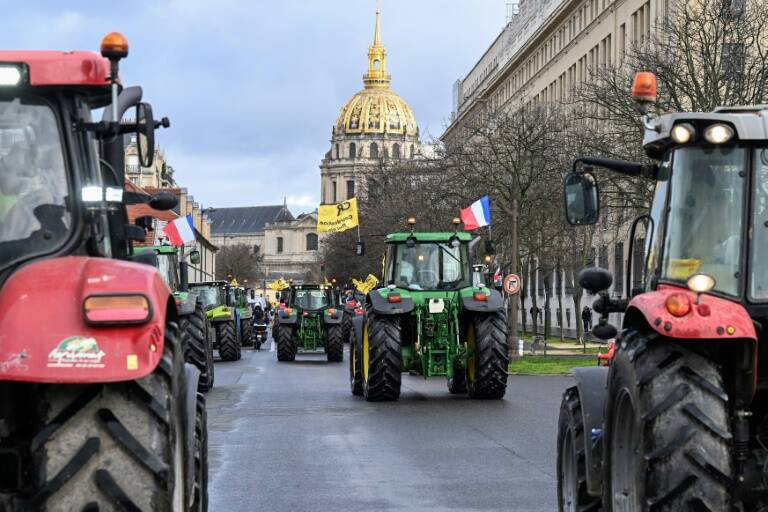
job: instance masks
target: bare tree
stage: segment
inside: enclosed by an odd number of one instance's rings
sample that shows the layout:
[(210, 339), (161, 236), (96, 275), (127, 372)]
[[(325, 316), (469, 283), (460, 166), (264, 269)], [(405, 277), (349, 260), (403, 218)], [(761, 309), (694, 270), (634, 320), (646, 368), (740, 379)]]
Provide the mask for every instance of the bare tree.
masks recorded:
[(256, 283), (258, 279), (264, 278), (261, 270), (260, 263), (262, 259), (262, 255), (253, 247), (242, 244), (226, 246), (221, 248), (217, 254), (216, 263), (216, 274), (218, 279), (225, 280), (237, 279), (241, 283), (247, 280), (250, 283)]

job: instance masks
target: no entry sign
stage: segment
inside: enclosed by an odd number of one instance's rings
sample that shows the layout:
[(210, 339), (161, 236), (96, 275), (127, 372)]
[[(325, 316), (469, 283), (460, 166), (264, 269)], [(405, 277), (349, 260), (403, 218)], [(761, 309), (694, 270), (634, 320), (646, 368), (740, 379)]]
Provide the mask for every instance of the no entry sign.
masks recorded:
[(518, 275), (514, 274), (508, 274), (504, 279), (503, 283), (503, 287), (506, 293), (510, 295), (515, 295), (520, 291), (521, 283), (521, 279)]

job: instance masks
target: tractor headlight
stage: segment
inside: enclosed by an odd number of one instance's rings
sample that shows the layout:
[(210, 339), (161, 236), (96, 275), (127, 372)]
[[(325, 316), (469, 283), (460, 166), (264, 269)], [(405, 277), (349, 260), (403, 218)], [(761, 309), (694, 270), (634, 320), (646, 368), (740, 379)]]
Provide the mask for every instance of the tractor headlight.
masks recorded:
[(0, 86), (18, 86), (22, 81), (24, 74), (20, 65), (0, 65)]
[(674, 142), (681, 144), (685, 144), (691, 141), (695, 137), (696, 131), (692, 125), (688, 123), (683, 123), (677, 124), (672, 128), (670, 135)]
[(687, 281), (687, 285), (689, 289), (697, 293), (704, 293), (708, 292), (714, 288), (716, 284), (715, 279), (710, 275), (703, 273), (698, 273), (689, 277)]
[(709, 142), (713, 144), (722, 144), (731, 140), (734, 135), (734, 130), (729, 125), (718, 123), (707, 127), (704, 133), (704, 138)]

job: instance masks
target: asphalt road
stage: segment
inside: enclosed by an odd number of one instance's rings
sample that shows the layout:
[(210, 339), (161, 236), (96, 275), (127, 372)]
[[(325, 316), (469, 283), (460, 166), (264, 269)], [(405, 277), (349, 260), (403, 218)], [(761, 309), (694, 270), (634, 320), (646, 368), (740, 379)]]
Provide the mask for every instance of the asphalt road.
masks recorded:
[(295, 363), (278, 363), (274, 352), (244, 349), (242, 361), (231, 363), (217, 362), (215, 387), (208, 395), (211, 512), (266, 511), (490, 511), (551, 512), (556, 510), (555, 450), (556, 425), (560, 395), (571, 379), (555, 377), (510, 377), (506, 399), (499, 401), (476, 401), (448, 394), (444, 378), (425, 379), (404, 374), (401, 400), (393, 403), (369, 403), (349, 393), (347, 358), (344, 363), (326, 363), (324, 355), (299, 355)]

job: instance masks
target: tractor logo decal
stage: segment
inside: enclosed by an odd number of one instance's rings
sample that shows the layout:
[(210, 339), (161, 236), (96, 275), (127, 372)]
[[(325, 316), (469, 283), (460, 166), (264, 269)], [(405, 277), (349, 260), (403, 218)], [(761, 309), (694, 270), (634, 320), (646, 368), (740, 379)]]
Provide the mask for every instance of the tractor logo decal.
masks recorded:
[(58, 368), (104, 368), (103, 359), (105, 355), (94, 338), (78, 336), (73, 336), (63, 340), (49, 353), (47, 366)]
[(24, 360), (30, 358), (26, 350), (21, 351), (23, 352), (18, 353), (14, 353), (10, 354), (8, 358), (4, 361), (0, 361), (0, 373), (6, 373), (12, 370), (27, 371), (29, 367), (23, 363)]

